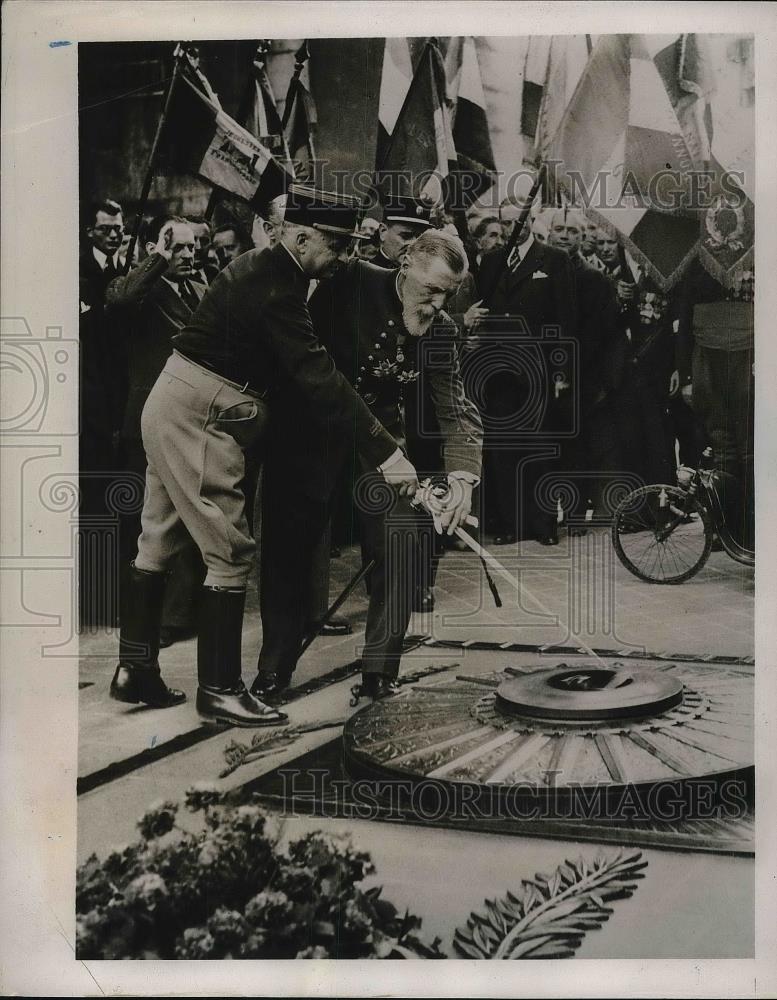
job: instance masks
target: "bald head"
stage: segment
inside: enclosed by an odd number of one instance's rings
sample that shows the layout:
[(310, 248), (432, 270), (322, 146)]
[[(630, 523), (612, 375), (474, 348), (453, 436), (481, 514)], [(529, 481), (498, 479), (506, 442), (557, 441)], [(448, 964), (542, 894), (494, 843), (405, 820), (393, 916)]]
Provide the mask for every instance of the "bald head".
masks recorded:
[(549, 244), (571, 255), (577, 254), (580, 250), (584, 229), (584, 222), (579, 212), (572, 208), (557, 208), (550, 214), (549, 223)]

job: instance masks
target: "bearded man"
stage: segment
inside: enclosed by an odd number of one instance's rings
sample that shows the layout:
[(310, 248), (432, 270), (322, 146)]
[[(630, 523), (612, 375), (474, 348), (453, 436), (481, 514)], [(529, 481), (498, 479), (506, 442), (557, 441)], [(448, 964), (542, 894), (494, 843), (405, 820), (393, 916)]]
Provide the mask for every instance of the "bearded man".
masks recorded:
[[(309, 560), (329, 515), (329, 500), (336, 485), (355, 470), (358, 479), (355, 494), (365, 558), (376, 560), (370, 576), (370, 600), (362, 658), (363, 692), (377, 699), (390, 693), (397, 674), (422, 559), (419, 538), (429, 543), (430, 518), (411, 507), (408, 495), (394, 496), (362, 462), (356, 470), (347, 468), (355, 453), (352, 436), (335, 427), (317, 437), (299, 432), (308, 422), (305, 400), (291, 390), (283, 394), (270, 419), (280, 421), (284, 433), (268, 435), (271, 446), (264, 465), (264, 506), (262, 561), (262, 614), (264, 643), (252, 692), (267, 702), (281, 696), (292, 678), (305, 626), (308, 602)], [(451, 535), (470, 513), (472, 490), (481, 477), (482, 425), (478, 412), (463, 392), (456, 345), (457, 327), (442, 309), (447, 297), (455, 292), (468, 270), (467, 258), (461, 240), (443, 231), (427, 230), (409, 247), (398, 270), (391, 271), (354, 259), (314, 292), (309, 304), (315, 331), (338, 367), (380, 423), (397, 440), (407, 440), (409, 418), (419, 422), (414, 433), (423, 435), (427, 419), (434, 418), (443, 443), (443, 460), (449, 486), (440, 523)], [(408, 388), (423, 403), (410, 418), (403, 402)]]

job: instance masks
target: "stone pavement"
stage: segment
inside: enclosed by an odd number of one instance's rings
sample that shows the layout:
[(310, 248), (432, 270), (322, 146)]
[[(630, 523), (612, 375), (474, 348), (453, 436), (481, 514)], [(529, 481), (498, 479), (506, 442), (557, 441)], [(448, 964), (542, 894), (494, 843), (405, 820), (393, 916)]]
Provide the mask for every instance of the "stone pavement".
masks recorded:
[[(598, 530), (578, 538), (563, 538), (555, 549), (528, 543), (490, 549), (509, 571), (519, 574), (525, 593), (520, 603), (516, 591), (494, 573), (504, 606), (496, 608), (475, 553), (448, 552), (441, 561), (434, 614), (415, 614), (409, 631), (444, 639), (470, 639), (543, 645), (581, 642), (594, 647), (694, 654), (753, 655), (754, 570), (736, 564), (723, 553), (713, 553), (700, 574), (683, 584), (668, 586), (646, 584), (636, 579), (618, 562), (606, 531)], [(111, 632), (81, 636), (81, 682), (79, 730), (79, 777), (187, 733), (201, 726), (193, 704), (196, 687), (196, 639), (160, 651), (160, 662), (165, 680), (187, 692), (187, 704), (164, 711), (121, 705), (108, 699), (108, 688), (116, 662), (118, 635)], [(352, 636), (317, 639), (300, 661), (294, 680), (295, 687), (357, 659), (368, 606), (364, 588), (359, 586), (343, 609), (355, 629)], [(244, 677), (250, 683), (262, 641), (256, 594), (249, 590), (243, 640)], [(357, 550), (332, 561), (331, 595), (335, 596), (357, 569)], [(403, 672), (429, 660), (429, 651), (422, 647), (403, 656)]]
[[(441, 561), (434, 614), (413, 616), (410, 632), (442, 639), (580, 645), (623, 651), (748, 657), (754, 653), (754, 570), (737, 565), (723, 553), (714, 553), (698, 577), (678, 586), (647, 585), (634, 578), (617, 561), (606, 531), (596, 530), (581, 538), (563, 539), (556, 549), (528, 543), (490, 550), (523, 582), (523, 599), (496, 574), (503, 605), (496, 609), (476, 555), (449, 551)], [(82, 635), (79, 746), (78, 860), (136, 838), (136, 820), (153, 801), (179, 798), (194, 782), (217, 780), (225, 765), (224, 750), (231, 741), (250, 742), (251, 732), (202, 725), (195, 712), (196, 640), (163, 650), (159, 658), (167, 681), (187, 691), (188, 703), (164, 712), (110, 702), (107, 692), (117, 655), (117, 634)], [(484, 901), (572, 856), (596, 854), (597, 845), (434, 828), (430, 831), (404, 824), (296, 816), (285, 819), (287, 836), (298, 836), (310, 828), (348, 829), (361, 849), (369, 850), (378, 868), (374, 881), (385, 886), (385, 896), (423, 916), (425, 932), (449, 942), (453, 929)], [(650, 874), (633, 899), (618, 903), (618, 913), (580, 948), (579, 957), (744, 957), (752, 952), (753, 864), (750, 858), (646, 849)], [(218, 781), (221, 788), (234, 788), (335, 738), (353, 709), (347, 704), (353, 679), (345, 678), (298, 698), (287, 707), (291, 725), (325, 725)], [(315, 640), (300, 662), (294, 683), (297, 687), (356, 660), (363, 634), (367, 600), (360, 586), (343, 609), (355, 629), (353, 636)], [(454, 665), (468, 671), (493, 669), (493, 664), (473, 650), (420, 646), (403, 656), (403, 674), (422, 667)], [(249, 592), (243, 646), (244, 678), (250, 683), (262, 638), (256, 595)], [(357, 569), (358, 552), (353, 549), (331, 563), (333, 598)], [(447, 878), (465, 855), (470, 871), (466, 880)], [(538, 654), (515, 654), (517, 663)], [(652, 929), (645, 939), (645, 919)]]

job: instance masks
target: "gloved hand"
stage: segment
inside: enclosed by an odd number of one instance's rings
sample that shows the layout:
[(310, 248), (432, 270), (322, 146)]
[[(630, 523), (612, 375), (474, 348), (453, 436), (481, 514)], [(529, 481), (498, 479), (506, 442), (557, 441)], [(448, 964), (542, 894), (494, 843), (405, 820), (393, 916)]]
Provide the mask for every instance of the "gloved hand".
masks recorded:
[(389, 460), (390, 464), (381, 467), (381, 471), (386, 482), (397, 487), (400, 496), (413, 497), (418, 489), (419, 484), (415, 468), (400, 451), (398, 457)]

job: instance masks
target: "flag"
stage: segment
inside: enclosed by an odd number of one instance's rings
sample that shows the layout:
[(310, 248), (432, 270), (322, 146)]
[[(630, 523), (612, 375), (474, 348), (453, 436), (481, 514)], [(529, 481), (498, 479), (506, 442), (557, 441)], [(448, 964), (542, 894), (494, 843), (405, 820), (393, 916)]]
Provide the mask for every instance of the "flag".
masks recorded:
[(524, 61), (520, 118), (520, 132), (524, 136), (528, 149), (533, 146), (537, 132), (540, 108), (547, 75), (549, 53), (551, 40), (548, 36), (530, 36)]
[(541, 161), (548, 159), (550, 147), (570, 100), (590, 57), (590, 35), (573, 35), (569, 36), (552, 36), (548, 49), (546, 70), (539, 105), (536, 116), (536, 128), (533, 135), (535, 159)]
[(261, 215), (269, 201), (286, 191), (288, 183), (293, 179), (280, 162), (274, 158), (264, 145), (211, 101), (194, 82), (188, 71), (183, 70), (174, 86), (167, 117), (161, 139), (160, 159), (166, 173), (190, 173), (195, 174), (245, 201)]
[(664, 292), (671, 289), (699, 248), (699, 222), (687, 196), (693, 157), (655, 56), (663, 49), (657, 36), (613, 35), (599, 38), (549, 149), (549, 162), (559, 161), (556, 180), (572, 201), (581, 201), (601, 226), (618, 237), (621, 243)]
[(451, 171), (458, 167), (449, 111), (446, 102), (446, 88), (445, 69), (440, 51), (436, 44), (429, 42), (425, 48), (398, 116), (387, 148), (382, 161), (378, 163), (377, 178), (380, 187), (396, 195), (411, 195), (439, 205), (443, 200), (446, 181)]
[(706, 203), (699, 206), (700, 224), (699, 260), (710, 273), (728, 289), (736, 284), (742, 271), (752, 269), (754, 240), (754, 126), (752, 106), (723, 109), (715, 103), (715, 77), (705, 37), (694, 34), (683, 34), (666, 41), (653, 56), (678, 117), (696, 170), (709, 170), (711, 181)]
[(301, 78), (305, 64), (310, 56), (306, 41), (295, 54), (295, 68), (287, 91), (282, 124), (286, 142), (296, 178), (301, 181), (314, 181), (315, 153), (313, 143), (313, 136), (317, 120), (316, 108), (311, 95)]
[(384, 52), (379, 96), (378, 117), (378, 134), (376, 154), (376, 163), (379, 167), (386, 155), (394, 128), (411, 83), (413, 74), (409, 41), (403, 37), (385, 39)]
[(290, 161), (289, 153), (280, 116), (277, 109), (275, 98), (265, 66), (267, 46), (260, 44), (253, 59), (251, 71), (252, 77), (241, 114), (237, 116), (252, 135), (262, 140), (273, 155), (281, 161)]
[(496, 182), (495, 165), (489, 130), (485, 98), (474, 38), (470, 37), (451, 39), (446, 56), (447, 99), (451, 107), (452, 127), (452, 136), (457, 158), (457, 167), (452, 179), (456, 181), (460, 197), (455, 198), (456, 204), (466, 207)]

